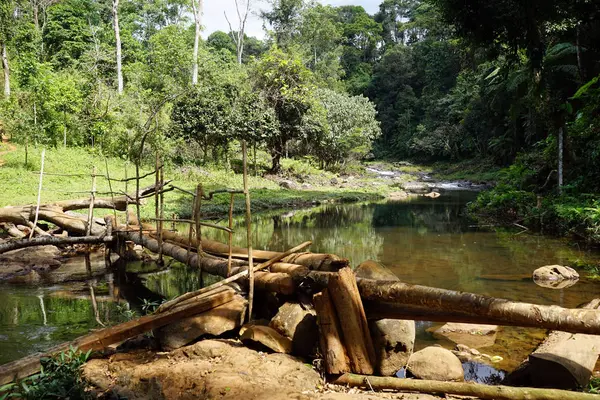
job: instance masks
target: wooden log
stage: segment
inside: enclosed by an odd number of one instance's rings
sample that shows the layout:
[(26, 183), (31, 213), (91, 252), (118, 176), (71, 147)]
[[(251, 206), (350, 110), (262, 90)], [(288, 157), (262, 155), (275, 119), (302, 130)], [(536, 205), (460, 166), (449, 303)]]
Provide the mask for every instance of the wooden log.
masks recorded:
[(0, 223), (0, 228), (2, 229), (12, 237), (20, 239), (26, 237), (25, 233), (24, 233), (20, 230), (12, 223)]
[(342, 333), (343, 342), (351, 365), (352, 371), (363, 374), (372, 374), (374, 370), (374, 365), (376, 361), (376, 356), (366, 317), (356, 282), (355, 276), (353, 272), (350, 268), (343, 268), (329, 280), (328, 289), (334, 304), (337, 315), (343, 328)]
[(335, 313), (335, 310), (327, 289), (313, 296), (313, 301), (317, 316), (317, 321), (320, 333), (319, 340), (321, 351), (325, 361), (325, 368), (327, 373), (334, 375), (350, 372), (349, 360), (342, 342), (341, 335), (341, 331), (338, 320)]
[(440, 312), (457, 313), (480, 317), (484, 319), (496, 319), (498, 325), (530, 326), (535, 322), (537, 327), (576, 333), (600, 334), (600, 311), (583, 309), (568, 309), (557, 306), (548, 306), (518, 302), (465, 292), (461, 292), (391, 281), (379, 281), (360, 279), (358, 285), (362, 297), (366, 300), (378, 301), (432, 308)]
[[(157, 312), (163, 312), (181, 302), (190, 298), (220, 287), (244, 277), (249, 274), (247, 269), (205, 288), (202, 288), (196, 291), (187, 293), (180, 296), (161, 305), (157, 310)], [(254, 268), (255, 272), (268, 267), (277, 262), (278, 258), (280, 258), (309, 246), (313, 242), (305, 242), (291, 249), (286, 252), (279, 255), (275, 258), (264, 263), (259, 264)], [(288, 292), (287, 286), (284, 286), (284, 290)], [(208, 257), (202, 257), (200, 260), (206, 259)], [(293, 279), (291, 284), (294, 284)], [(287, 281), (286, 285), (290, 284)], [(273, 291), (278, 292), (278, 289)], [(259, 278), (260, 281), (263, 278)]]
[[(305, 265), (311, 269), (323, 271), (336, 271), (348, 265), (348, 260), (344, 259), (332, 254), (306, 253), (299, 253), (286, 256), (281, 261), (294, 264)], [(219, 256), (228, 257), (229, 253), (229, 245), (221, 242), (204, 239), (202, 243), (203, 251), (212, 254)], [(268, 251), (255, 249), (253, 252), (253, 258), (257, 261), (263, 261), (271, 259), (281, 254), (281, 252)], [(179, 243), (185, 246), (189, 244), (188, 238), (175, 232), (163, 231), (163, 238)], [(232, 257), (244, 259), (248, 259), (248, 254), (247, 249), (238, 247), (232, 246)], [(197, 244), (193, 238), (191, 246), (197, 247)]]
[(290, 295), (295, 292), (296, 286), (292, 277), (285, 273), (272, 273), (259, 271), (254, 273), (254, 282), (256, 290), (280, 293), (286, 295)]
[(67, 350), (72, 346), (82, 351), (95, 350), (100, 350), (112, 344), (160, 327), (187, 317), (198, 314), (231, 301), (234, 297), (233, 290), (214, 294), (210, 294), (191, 303), (164, 313), (146, 316), (111, 327), (100, 330), (67, 343), (54, 347), (48, 353), (34, 355), (0, 366), (0, 386), (14, 380), (26, 377), (39, 371), (41, 357), (47, 357), (59, 352)]
[(307, 267), (302, 265), (287, 263), (275, 263), (270, 268), (271, 272), (285, 273), (291, 276), (296, 277), (305, 277), (310, 273), (310, 269)]
[[(535, 351), (531, 354), (526, 361), (507, 377), (505, 382), (512, 385), (521, 386), (547, 387), (561, 389), (575, 389), (579, 387), (587, 387), (599, 356), (600, 348), (600, 336), (584, 334), (574, 334), (563, 332), (553, 331)], [(596, 299), (581, 307), (587, 309), (598, 309), (600, 305), (600, 299)]]
[(28, 240), (21, 240), (11, 241), (0, 244), (0, 255), (9, 251), (25, 248), (37, 246), (53, 245), (58, 246), (62, 245), (85, 244), (90, 244), (111, 243), (115, 240), (115, 236), (106, 236), (102, 237), (98, 236), (68, 237), (45, 236)]
[(407, 379), (358, 375), (354, 374), (344, 374), (332, 383), (340, 385), (379, 390), (391, 390), (437, 394), (444, 394), (473, 397), (485, 400), (598, 400), (598, 395), (553, 389), (520, 388), (505, 386), (494, 386), (465, 382), (444, 382), (428, 380)]

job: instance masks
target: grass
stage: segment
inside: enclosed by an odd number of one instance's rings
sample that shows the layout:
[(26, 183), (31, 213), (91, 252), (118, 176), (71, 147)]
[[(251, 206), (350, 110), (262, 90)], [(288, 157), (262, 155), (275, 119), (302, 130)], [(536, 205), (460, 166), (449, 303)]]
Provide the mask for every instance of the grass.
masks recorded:
[[(348, 189), (335, 187), (329, 183), (334, 174), (316, 169), (304, 162), (295, 160), (283, 160), (284, 174), (299, 176), (312, 187), (305, 190), (288, 190), (280, 188), (277, 182), (262, 177), (249, 176), (249, 182), (253, 211), (301, 206), (326, 202), (342, 202), (359, 201), (380, 198), (382, 194), (371, 187), (367, 188)], [(91, 189), (91, 170), (96, 165), (98, 175), (106, 175), (107, 166), (111, 178), (120, 179), (135, 176), (135, 165), (117, 158), (106, 158), (92, 149), (82, 148), (58, 148), (46, 150), (44, 172), (48, 174), (44, 176), (41, 202), (46, 203), (58, 200), (87, 197)], [(37, 197), (42, 148), (29, 148), (28, 165), (24, 166), (25, 154), (23, 146), (18, 146), (16, 151), (0, 156), (6, 162), (0, 169), (0, 206), (35, 204)], [(243, 185), (241, 174), (213, 166), (176, 166), (170, 165), (165, 167), (165, 179), (173, 179), (173, 184), (186, 190), (193, 191), (198, 183), (202, 183), (205, 192), (224, 188), (241, 189)], [(175, 191), (165, 194), (165, 217), (169, 218), (174, 214), (180, 217), (188, 217), (191, 213), (192, 204), (191, 196)], [(218, 217), (227, 215), (229, 194), (216, 195), (212, 201), (202, 203), (202, 213), (204, 217)], [(98, 196), (109, 196), (110, 189), (107, 179), (99, 177), (97, 183)], [(142, 218), (152, 218), (154, 214), (154, 201), (152, 197), (142, 208)], [(234, 212), (243, 212), (244, 204), (242, 197), (237, 195)], [(125, 192), (125, 184), (121, 182), (112, 182), (112, 191)], [(151, 176), (142, 180), (141, 187), (153, 185), (155, 177)], [(152, 171), (154, 166), (142, 167), (141, 174)], [(130, 182), (127, 189), (131, 193), (135, 188), (134, 182)], [(57, 176), (49, 174), (67, 174), (79, 176)], [(105, 215), (108, 210), (100, 210), (97, 215)], [(239, 164), (240, 160), (233, 160), (232, 165)]]
[(438, 162), (432, 165), (433, 171), (433, 175), (436, 179), (453, 181), (456, 180), (467, 180), (475, 183), (484, 182), (496, 182), (499, 178), (500, 167), (494, 164), (493, 161), (485, 159), (481, 160), (474, 159), (460, 162)]

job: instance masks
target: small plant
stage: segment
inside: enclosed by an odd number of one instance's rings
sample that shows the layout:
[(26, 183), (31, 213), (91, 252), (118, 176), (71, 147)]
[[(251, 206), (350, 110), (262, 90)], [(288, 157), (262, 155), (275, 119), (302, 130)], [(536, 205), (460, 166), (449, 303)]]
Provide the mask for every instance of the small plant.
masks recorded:
[(142, 301), (142, 311), (146, 314), (150, 314), (154, 312), (162, 303), (162, 302), (147, 300), (149, 299), (141, 299)]
[(24, 379), (17, 383), (13, 383), (0, 387), (0, 400), (12, 398), (31, 399), (64, 399), (79, 400), (92, 399), (93, 397), (86, 389), (86, 382), (81, 373), (81, 367), (88, 359), (91, 353), (91, 350), (86, 353), (81, 352), (72, 347), (69, 350), (51, 358), (41, 358), (42, 369), (40, 373)]
[(600, 394), (600, 377), (592, 377), (588, 385), (588, 392), (594, 394)]

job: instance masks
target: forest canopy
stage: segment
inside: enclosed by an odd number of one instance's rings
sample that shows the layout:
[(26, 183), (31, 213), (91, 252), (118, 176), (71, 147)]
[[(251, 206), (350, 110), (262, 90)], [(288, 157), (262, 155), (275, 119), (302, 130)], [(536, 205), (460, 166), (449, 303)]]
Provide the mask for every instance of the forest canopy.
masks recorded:
[[(230, 32), (202, 32), (202, 0), (101, 0), (5, 0), (0, 7), (0, 40), (4, 96), (0, 104), (0, 129), (16, 142), (60, 146), (91, 146), (107, 154), (135, 158), (136, 142), (147, 132), (152, 149), (177, 163), (227, 160), (233, 142), (242, 139), (270, 154), (272, 172), (279, 171), (281, 157), (312, 156), (322, 168), (337, 168), (348, 162), (369, 158), (436, 160), (490, 159), (502, 166), (516, 161), (527, 164), (529, 175), (517, 177), (528, 191), (540, 186), (564, 161), (564, 182), (596, 190), (600, 182), (598, 120), (600, 57), (600, 3), (590, 0), (515, 1), (384, 0), (373, 16), (357, 5), (333, 6), (305, 0), (272, 0), (266, 5), (240, 0), (238, 16), (229, 16)], [(259, 12), (265, 27), (265, 38), (249, 37), (244, 30), (248, 12)]]

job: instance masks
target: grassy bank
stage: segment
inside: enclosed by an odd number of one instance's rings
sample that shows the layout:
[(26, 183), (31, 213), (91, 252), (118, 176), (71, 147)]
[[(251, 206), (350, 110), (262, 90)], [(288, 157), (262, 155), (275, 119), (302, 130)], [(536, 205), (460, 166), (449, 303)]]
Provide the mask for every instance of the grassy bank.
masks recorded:
[[(327, 202), (344, 202), (368, 200), (380, 198), (385, 188), (361, 186), (341, 188), (330, 183), (337, 175), (318, 170), (300, 161), (287, 160), (284, 164), (284, 173), (306, 182), (305, 187), (291, 190), (281, 188), (277, 181), (284, 178), (278, 177), (267, 178), (250, 176), (249, 180), (253, 211), (268, 209), (296, 207)], [(44, 176), (41, 202), (46, 203), (58, 200), (86, 197), (91, 189), (91, 170), (95, 166), (99, 174), (107, 175), (107, 170), (111, 178), (121, 179), (135, 176), (135, 166), (117, 158), (106, 158), (91, 149), (79, 148), (46, 149), (44, 171), (49, 174)], [(0, 168), (0, 206), (32, 204), (36, 202), (42, 149), (29, 147), (28, 164), (24, 165), (25, 153), (23, 146), (18, 146), (16, 150), (0, 156), (5, 163)], [(192, 192), (198, 183), (202, 183), (206, 191), (227, 188), (242, 189), (242, 174), (212, 166), (201, 167), (166, 165), (164, 178), (173, 180), (172, 184)], [(191, 209), (191, 196), (176, 191), (165, 194), (165, 214), (169, 217), (174, 214), (183, 217), (189, 216)], [(212, 201), (203, 203), (203, 216), (217, 217), (227, 215), (229, 195), (216, 195)], [(98, 178), (97, 188), (99, 196), (109, 196), (110, 186), (106, 179)], [(154, 217), (154, 199), (149, 199), (142, 209), (142, 218)], [(123, 182), (112, 182), (112, 191), (123, 192), (127, 189)], [(235, 212), (242, 212), (244, 208), (242, 197), (237, 197)], [(154, 175), (141, 180), (142, 187), (154, 184)], [(146, 165), (141, 169), (140, 174), (152, 171), (154, 166)], [(131, 192), (135, 189), (134, 183), (130, 182), (127, 190)], [(231, 160), (236, 170), (241, 160)], [(59, 176), (50, 174), (64, 174), (76, 176)]]

